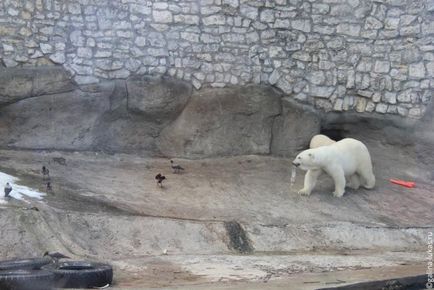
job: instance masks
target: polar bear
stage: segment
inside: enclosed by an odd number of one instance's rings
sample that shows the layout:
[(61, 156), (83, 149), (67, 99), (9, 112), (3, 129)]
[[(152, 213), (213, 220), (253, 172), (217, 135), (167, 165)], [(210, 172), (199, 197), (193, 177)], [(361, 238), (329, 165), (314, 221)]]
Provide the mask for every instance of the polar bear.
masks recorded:
[[(319, 134), (313, 137), (310, 142), (309, 148), (311, 149), (329, 145), (336, 143), (336, 141), (332, 139), (325, 135)], [(347, 186), (351, 188), (357, 190), (360, 186), (360, 180), (357, 174), (354, 174), (347, 178), (346, 185)], [(305, 176), (305, 178), (310, 176), (313, 174), (317, 174), (317, 178), (322, 172), (323, 171), (314, 173), (308, 171)]]
[(352, 175), (357, 174), (361, 185), (366, 188), (370, 189), (375, 186), (375, 177), (373, 173), (371, 158), (367, 147), (361, 142), (355, 139), (350, 138), (346, 138), (332, 144), (302, 151), (293, 161), (293, 165), (307, 171), (305, 178), (304, 188), (298, 194), (306, 195), (310, 195), (311, 191), (315, 187), (318, 176), (324, 171), (333, 178), (335, 186), (334, 196), (341, 197), (345, 194), (346, 179)]
[(328, 136), (320, 134), (319, 134), (317, 135), (316, 135), (311, 139), (309, 147), (311, 149), (320, 147), (330, 145), (336, 142), (328, 137)]

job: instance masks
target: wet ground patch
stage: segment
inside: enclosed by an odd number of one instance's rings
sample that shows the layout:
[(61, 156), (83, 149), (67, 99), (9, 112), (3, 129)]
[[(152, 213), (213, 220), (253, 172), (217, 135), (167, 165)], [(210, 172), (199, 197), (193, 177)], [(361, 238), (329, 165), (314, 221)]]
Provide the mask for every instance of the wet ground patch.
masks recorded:
[(245, 254), (251, 253), (255, 250), (254, 249), (248, 237), (246, 232), (243, 228), (238, 222), (234, 221), (230, 221), (228, 222), (224, 222), (224, 225), (227, 232), (227, 234), (230, 240), (229, 243), (229, 248), (234, 250), (240, 253)]

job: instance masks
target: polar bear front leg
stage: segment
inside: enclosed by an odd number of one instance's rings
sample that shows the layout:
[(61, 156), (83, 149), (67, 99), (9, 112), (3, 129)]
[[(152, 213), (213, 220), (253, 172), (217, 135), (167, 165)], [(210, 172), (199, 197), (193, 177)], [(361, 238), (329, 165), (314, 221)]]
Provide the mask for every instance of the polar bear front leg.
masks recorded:
[(311, 192), (315, 186), (317, 181), (317, 178), (321, 175), (322, 171), (321, 169), (311, 169), (306, 172), (304, 182), (304, 188), (299, 191), (298, 193), (301, 195), (307, 195), (307, 196), (311, 194)]
[(342, 168), (338, 166), (334, 166), (326, 168), (327, 173), (333, 178), (335, 186), (335, 190), (332, 194), (336, 197), (341, 197), (344, 195), (345, 191), (346, 182), (344, 172)]

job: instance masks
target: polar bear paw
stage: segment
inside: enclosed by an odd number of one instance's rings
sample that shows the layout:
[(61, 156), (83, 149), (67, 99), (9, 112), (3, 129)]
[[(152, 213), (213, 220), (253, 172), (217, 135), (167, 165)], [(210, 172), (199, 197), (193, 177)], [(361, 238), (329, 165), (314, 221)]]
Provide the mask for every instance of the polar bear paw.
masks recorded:
[(343, 191), (334, 191), (333, 194), (334, 197), (342, 197), (343, 196), (345, 192)]
[(298, 192), (299, 195), (308, 196), (311, 194), (311, 191), (308, 191), (308, 190), (304, 188), (299, 191)]

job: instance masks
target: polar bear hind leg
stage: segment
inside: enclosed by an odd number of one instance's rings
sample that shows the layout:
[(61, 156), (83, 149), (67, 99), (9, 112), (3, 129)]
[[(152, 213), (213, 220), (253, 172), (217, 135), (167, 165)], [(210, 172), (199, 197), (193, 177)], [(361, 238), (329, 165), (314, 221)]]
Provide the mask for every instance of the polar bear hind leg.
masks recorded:
[(347, 186), (355, 190), (356, 190), (360, 187), (361, 183), (358, 174), (355, 173), (347, 178)]
[(360, 177), (362, 186), (368, 189), (372, 189), (375, 185), (376, 180), (372, 170), (372, 167), (370, 166), (367, 167), (369, 168), (365, 168), (361, 167), (357, 172)]

